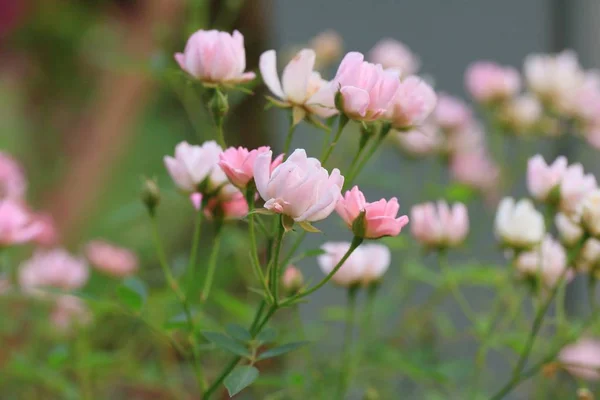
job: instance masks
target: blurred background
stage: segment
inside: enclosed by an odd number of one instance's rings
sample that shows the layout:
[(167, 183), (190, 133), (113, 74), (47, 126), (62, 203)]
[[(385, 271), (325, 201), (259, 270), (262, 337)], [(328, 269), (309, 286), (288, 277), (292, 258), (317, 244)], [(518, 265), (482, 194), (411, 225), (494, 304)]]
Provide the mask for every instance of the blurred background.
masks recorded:
[[(235, 28), (245, 35), (248, 69), (256, 71), (259, 54), (271, 47), (284, 54), (309, 42), (319, 31), (334, 30), (342, 36), (345, 49), (366, 53), (380, 38), (389, 37), (402, 41), (421, 58), (421, 72), (440, 89), (468, 100), (463, 88), (463, 72), (473, 60), (488, 59), (520, 68), (527, 53), (557, 52), (569, 47), (577, 51), (585, 68), (600, 67), (600, 3), (596, 0), (327, 0), (281, 1), (267, 0), (63, 0), (0, 0), (0, 148), (23, 162), (29, 182), (29, 199), (33, 207), (51, 214), (57, 226), (61, 243), (76, 253), (87, 240), (101, 237), (135, 250), (141, 260), (140, 276), (152, 286), (163, 285), (152, 246), (146, 213), (138, 196), (145, 176), (157, 179), (163, 196), (158, 216), (174, 268), (185, 268), (192, 226), (190, 204), (175, 191), (161, 160), (182, 140), (199, 143), (214, 136), (214, 126), (196, 91), (178, 72), (172, 54), (183, 49), (187, 37), (197, 29), (209, 27), (230, 31)], [(190, 386), (189, 371), (161, 371), (161, 365), (178, 364), (164, 339), (136, 319), (106, 311), (89, 346), (102, 349), (81, 368), (95, 375), (94, 398), (193, 398), (177, 385)], [(82, 379), (73, 368), (68, 338), (48, 337), (32, 328), (34, 314), (16, 306), (13, 298), (8, 319), (20, 319), (18, 323), (0, 323), (0, 371), (0, 399), (79, 398), (78, 383)], [(372, 199), (397, 196), (405, 214), (413, 204), (440, 196), (439, 185), (448, 183), (447, 173), (437, 162), (415, 162), (399, 156), (395, 148), (385, 147), (357, 181)], [(281, 150), (287, 129), (287, 116), (279, 110), (263, 113), (266, 91), (258, 84), (253, 96), (235, 95), (231, 98), (233, 108), (225, 129), (228, 144), (254, 147), (268, 143)], [(244, 225), (229, 227), (220, 256), (217, 299), (210, 310), (226, 319), (248, 319), (257, 296), (247, 295), (238, 277), (247, 262)], [(310, 351), (315, 354), (338, 353), (341, 326), (336, 320), (344, 301), (343, 290), (330, 287), (318, 292), (300, 311), (307, 326), (307, 335), (321, 340)], [(492, 237), (493, 207), (476, 197), (470, 204), (473, 254), (459, 253), (452, 261), (502, 263), (502, 257)], [(410, 327), (399, 316), (424, 301), (432, 290), (425, 284), (415, 287), (409, 296), (394, 299), (395, 286), (383, 285), (389, 299), (378, 306), (385, 322), (383, 330), (392, 335), (415, 328), (429, 347), (428, 326)], [(381, 398), (456, 398), (429, 390), (429, 380), (413, 370), (417, 364), (395, 360), (384, 379), (397, 380), (396, 394), (382, 393)], [(596, 152), (571, 136), (557, 140), (540, 142), (535, 149), (549, 156), (562, 154), (581, 161), (588, 172), (600, 173)], [(403, 266), (418, 254), (405, 241), (389, 242), (397, 251), (387, 280), (401, 286)], [(473, 340), (441, 344), (435, 356), (446, 360), (458, 355), (469, 361), (476, 350)], [(294, 147), (305, 147), (310, 153), (320, 148), (322, 133), (303, 123), (295, 136)], [(324, 240), (347, 240), (347, 233), (340, 223), (331, 222), (326, 236), (309, 235), (305, 249), (317, 248)], [(501, 356), (491, 358), (496, 381), (488, 384), (495, 388), (509, 376)], [(466, 296), (484, 309), (489, 302), (491, 290), (473, 288)], [(453, 304), (442, 304), (457, 331), (467, 322)], [(322, 276), (312, 259), (299, 264), (309, 281)], [(534, 398), (537, 383), (533, 380), (514, 395), (514, 399)], [(94, 276), (91, 292), (102, 292), (116, 284)], [(311, 378), (297, 372), (287, 384), (313, 385)], [(443, 364), (450, 376), (459, 376), (464, 364)], [(200, 254), (208, 254), (211, 230), (208, 222)], [(570, 312), (579, 313), (576, 289), (569, 294)], [(152, 309), (150, 320), (163, 320), (170, 311)], [(8, 255), (14, 264), (27, 255), (22, 250)], [(524, 194), (524, 179), (518, 179), (513, 194)], [(35, 348), (26, 345), (38, 335), (44, 340)], [(135, 365), (150, 359), (140, 375)], [(338, 162), (353, 153), (337, 151)], [(364, 398), (358, 391), (351, 398)]]

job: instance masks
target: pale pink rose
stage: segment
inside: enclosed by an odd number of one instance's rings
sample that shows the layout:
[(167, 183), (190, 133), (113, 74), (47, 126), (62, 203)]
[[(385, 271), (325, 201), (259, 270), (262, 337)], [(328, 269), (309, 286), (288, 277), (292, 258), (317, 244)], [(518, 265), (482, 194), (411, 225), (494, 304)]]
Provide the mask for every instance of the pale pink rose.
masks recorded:
[(524, 74), (529, 87), (539, 98), (548, 103), (558, 110), (564, 110), (569, 108), (572, 98), (584, 82), (585, 78), (585, 74), (578, 62), (577, 55), (572, 51), (566, 50), (558, 54), (533, 54), (528, 56), (525, 61), (524, 68)]
[(600, 380), (600, 341), (589, 338), (581, 338), (575, 343), (565, 346), (561, 351), (558, 357), (559, 361), (564, 364), (565, 369), (572, 375), (585, 380), (596, 381)]
[(255, 78), (255, 74), (251, 72), (244, 72), (246, 65), (246, 59), (243, 35), (236, 30), (232, 34), (215, 30), (198, 30), (188, 40), (184, 52), (175, 54), (175, 59), (183, 70), (195, 78), (205, 83), (214, 84), (234, 84), (248, 81)]
[(588, 272), (596, 270), (600, 264), (600, 240), (594, 238), (590, 238), (585, 241), (581, 250), (578, 254), (575, 263), (577, 270), (581, 272)]
[(420, 61), (416, 55), (404, 44), (396, 40), (388, 38), (384, 38), (378, 42), (369, 53), (369, 60), (374, 63), (382, 65), (384, 69), (394, 69), (401, 73), (404, 76), (415, 74), (420, 69)]
[(319, 73), (313, 70), (315, 63), (315, 52), (310, 49), (303, 49), (290, 61), (284, 69), (281, 80), (279, 78), (277, 73), (276, 54), (275, 50), (270, 50), (263, 53), (260, 58), (259, 65), (260, 70), (263, 80), (271, 92), (280, 99), (291, 106), (296, 106), (305, 108), (309, 112), (314, 113), (323, 117), (328, 117), (333, 115), (338, 112), (335, 108), (313, 107), (310, 104), (314, 102), (310, 99), (329, 82), (322, 79)]
[(473, 119), (471, 110), (462, 100), (444, 93), (438, 93), (437, 105), (433, 114), (434, 120), (442, 129), (450, 131), (461, 129), (471, 124)]
[(568, 115), (572, 116), (586, 123), (593, 123), (598, 120), (600, 107), (600, 71), (590, 71), (585, 74), (585, 77), (580, 87), (573, 92), (572, 98), (568, 101), (566, 106)]
[(495, 164), (486, 152), (482, 149), (468, 152), (459, 152), (451, 158), (450, 167), (450, 172), (452, 179), (476, 189), (487, 191), (495, 188), (498, 184), (500, 176), (499, 168)]
[(33, 215), (37, 222), (41, 227), (40, 231), (34, 240), (36, 244), (46, 247), (51, 247), (56, 245), (59, 241), (59, 233), (56, 226), (55, 222), (53, 218), (50, 214), (44, 213), (37, 213)]
[(44, 228), (43, 224), (38, 221), (35, 215), (28, 210), (26, 206), (19, 201), (11, 199), (0, 200), (0, 248), (7, 246), (34, 241), (42, 233)]
[[(219, 155), (219, 165), (226, 175), (232, 184), (241, 189), (245, 188), (254, 177), (254, 163), (258, 155), (271, 149), (267, 146), (263, 146), (253, 150), (242, 147), (235, 148), (231, 147), (227, 149)], [(282, 154), (273, 161), (271, 167), (271, 171), (282, 162), (284, 155)]]
[[(385, 236), (396, 236), (400, 233), (402, 228), (409, 222), (408, 216), (404, 215), (397, 218), (397, 214), (400, 207), (395, 197), (389, 200), (382, 199), (376, 202), (367, 203), (364, 194), (359, 190), (358, 186), (354, 186), (351, 190), (347, 191), (344, 196), (340, 199), (336, 206), (336, 211), (340, 216), (353, 231), (356, 236), (360, 236), (366, 238), (379, 238)], [(363, 211), (365, 212), (363, 223), (359, 223), (360, 227), (359, 230), (353, 229), (353, 225)]]
[(349, 118), (364, 121), (373, 121), (381, 118), (389, 107), (400, 85), (399, 75), (393, 71), (384, 71), (381, 65), (372, 64), (364, 61), (364, 56), (357, 52), (350, 52), (343, 59), (333, 80), (327, 85), (316, 93), (310, 100), (308, 104), (316, 108), (323, 108), (330, 109), (335, 107), (334, 101), (337, 91), (342, 95), (343, 111)]
[(445, 201), (440, 201), (436, 204), (432, 203), (425, 203), (414, 206), (411, 210), (411, 232), (416, 239), (423, 244), (429, 247), (441, 247), (456, 246), (463, 242), (467, 235), (469, 230), (469, 221), (467, 207), (461, 203), (455, 203), (451, 209)]
[(532, 197), (540, 201), (546, 201), (553, 190), (559, 186), (564, 175), (567, 169), (567, 159), (562, 156), (558, 157), (552, 164), (548, 165), (542, 156), (538, 154), (528, 160), (527, 175), (527, 188)]
[(227, 178), (219, 166), (219, 156), (222, 152), (222, 148), (214, 141), (207, 141), (201, 146), (191, 145), (185, 141), (178, 144), (175, 149), (175, 157), (167, 156), (164, 157), (164, 163), (171, 177), (175, 183), (181, 190), (189, 192), (203, 191), (208, 188), (214, 189), (227, 182)]
[(415, 126), (421, 125), (425, 120), (433, 111), (436, 105), (437, 99), (435, 92), (426, 82), (415, 76), (409, 76), (403, 80), (395, 96), (391, 106), (386, 113), (386, 118), (390, 120), (394, 128), (399, 129), (409, 129)]
[(530, 94), (526, 94), (514, 98), (508, 101), (503, 108), (501, 116), (505, 123), (507, 124), (518, 133), (527, 132), (539, 122), (543, 115), (543, 109), (542, 105), (538, 99)]
[(205, 215), (209, 218), (223, 218), (227, 220), (232, 219), (239, 219), (245, 217), (249, 211), (249, 206), (243, 194), (238, 191), (234, 195), (223, 198), (215, 197), (209, 200), (205, 210), (204, 209)]
[(62, 295), (57, 298), (55, 307), (50, 316), (50, 318), (55, 327), (62, 332), (67, 332), (75, 326), (80, 326), (89, 324), (92, 318), (91, 314), (85, 303), (77, 297), (70, 295)]
[(447, 135), (445, 135), (446, 142), (445, 143), (445, 150), (448, 155), (453, 155), (459, 153), (480, 153), (485, 154), (485, 133), (482, 126), (474, 121), (473, 122), (464, 126), (459, 129), (448, 131), (446, 131)]
[(399, 146), (403, 150), (410, 155), (417, 156), (424, 156), (434, 154), (439, 151), (443, 143), (443, 137), (436, 125), (427, 122), (425, 124), (415, 129), (410, 130), (406, 132), (394, 132), (391, 136)]
[(333, 169), (330, 175), (317, 159), (307, 156), (305, 150), (297, 148), (286, 161), (271, 171), (272, 157), (272, 151), (259, 154), (254, 164), (254, 174), (257, 191), (265, 202), (265, 208), (274, 212), (286, 215), (298, 222), (305, 221), (309, 222), (322, 220), (330, 215), (340, 197), (344, 179), (337, 168)]
[(290, 264), (286, 269), (282, 277), (282, 282), (283, 288), (287, 291), (285, 292), (291, 293), (296, 292), (301, 289), (304, 283), (304, 279), (302, 274), (300, 270)]
[(560, 207), (563, 212), (567, 214), (572, 214), (578, 212), (583, 200), (587, 194), (597, 188), (596, 178), (591, 174), (585, 174), (582, 164), (576, 163), (567, 167), (560, 184)]
[(8, 198), (20, 200), (24, 198), (27, 186), (27, 182), (23, 170), (21, 166), (13, 157), (6, 153), (0, 151), (0, 199)]
[(568, 216), (563, 213), (558, 212), (555, 217), (554, 221), (560, 238), (563, 243), (567, 246), (572, 246), (578, 242), (583, 236), (584, 232), (581, 223), (580, 218), (573, 216)]
[(48, 287), (57, 288), (65, 290), (72, 290), (79, 289), (85, 285), (89, 276), (88, 266), (83, 258), (73, 256), (64, 249), (57, 248), (50, 250), (37, 250), (31, 258), (23, 262), (19, 268), (19, 284), (24, 290), (29, 291), (41, 288)]
[(517, 70), (511, 67), (505, 67), (493, 62), (485, 61), (480, 61), (470, 65), (465, 74), (465, 82), (467, 90), (475, 100), (484, 103), (500, 100), (504, 100), (511, 97), (520, 91), (521, 83), (520, 75)]
[(85, 250), (86, 257), (95, 268), (100, 271), (116, 277), (125, 277), (134, 274), (138, 267), (138, 259), (135, 253), (127, 249), (119, 247), (107, 242), (100, 240), (95, 240), (88, 243)]
[[(378, 244), (364, 244), (355, 249), (352, 253), (333, 276), (332, 281), (341, 286), (347, 287), (359, 284), (365, 286), (380, 280), (389, 267), (391, 260), (391, 254), (389, 250), (386, 246)], [(350, 247), (350, 243), (346, 242), (328, 242), (321, 247), (326, 253), (317, 258), (318, 264), (325, 275), (329, 274), (335, 267), (343, 257)]]
[(327, 30), (320, 33), (313, 38), (310, 43), (310, 46), (316, 54), (316, 61), (319, 66), (325, 66), (337, 60), (341, 56), (343, 48), (343, 39), (338, 33), (332, 30)]
[(520, 253), (514, 263), (517, 269), (522, 276), (533, 277), (540, 276), (545, 286), (552, 287), (557, 284), (562, 275), (564, 279), (569, 280), (573, 278), (573, 274), (565, 271), (568, 267), (567, 262), (567, 255), (563, 246), (549, 235), (546, 235), (540, 245), (530, 251)]

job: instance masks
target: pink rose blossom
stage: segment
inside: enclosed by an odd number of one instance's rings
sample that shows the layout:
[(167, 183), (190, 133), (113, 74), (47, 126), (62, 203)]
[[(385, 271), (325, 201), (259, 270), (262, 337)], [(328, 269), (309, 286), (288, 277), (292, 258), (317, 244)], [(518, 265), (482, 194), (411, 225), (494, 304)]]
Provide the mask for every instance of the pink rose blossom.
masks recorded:
[(249, 211), (249, 206), (243, 194), (238, 191), (233, 195), (226, 198), (213, 198), (209, 200), (205, 210), (204, 211), (206, 216), (210, 218), (221, 217), (225, 219), (239, 219), (245, 217)]
[(598, 120), (600, 107), (600, 71), (595, 71), (591, 72), (587, 72), (581, 85), (573, 94), (573, 98), (569, 101), (568, 114), (579, 119), (585, 123), (592, 123), (597, 120)]
[(546, 201), (553, 190), (559, 186), (564, 175), (567, 169), (567, 159), (564, 157), (559, 157), (550, 165), (547, 164), (542, 156), (539, 154), (529, 159), (527, 171), (527, 185), (529, 192), (534, 199), (541, 201)]
[(446, 131), (447, 135), (445, 137), (446, 141), (445, 146), (445, 150), (447, 154), (452, 155), (460, 153), (474, 153), (481, 152), (485, 155), (485, 133), (481, 125), (473, 121), (473, 122), (459, 129), (451, 131)]
[(222, 152), (221, 148), (215, 141), (207, 141), (201, 146), (191, 145), (185, 141), (178, 144), (175, 149), (175, 157), (165, 156), (164, 161), (166, 167), (174, 182), (181, 190), (189, 192), (195, 192), (205, 188), (203, 184), (207, 183), (210, 189), (214, 189), (227, 182), (227, 178), (219, 166), (219, 156)]
[(24, 290), (29, 291), (45, 287), (51, 287), (66, 290), (72, 290), (79, 289), (85, 285), (89, 276), (88, 266), (83, 258), (73, 256), (63, 249), (57, 248), (50, 250), (37, 250), (32, 257), (21, 264), (19, 268), (19, 284)]
[(6, 153), (0, 151), (0, 200), (6, 198), (16, 199), (18, 200), (24, 198), (27, 186), (25, 175), (21, 166), (13, 157)]
[(426, 122), (425, 124), (416, 129), (413, 129), (406, 132), (396, 132), (392, 134), (392, 137), (402, 150), (413, 156), (425, 156), (438, 152), (442, 146), (443, 142), (443, 137), (436, 125)]
[(571, 374), (579, 378), (592, 381), (596, 381), (600, 380), (600, 372), (598, 372), (600, 368), (600, 341), (589, 338), (582, 338), (575, 343), (565, 346), (561, 351), (558, 357), (559, 361), (564, 364), (565, 369)]
[(40, 231), (34, 240), (36, 244), (46, 247), (51, 247), (56, 245), (59, 241), (59, 233), (53, 218), (50, 214), (44, 213), (37, 213), (33, 216), (37, 222), (41, 227)]
[(501, 112), (501, 116), (504, 122), (518, 133), (524, 133), (529, 131), (539, 122), (543, 115), (543, 109), (542, 105), (538, 99), (530, 94), (520, 96), (516, 97), (507, 102)]
[(451, 177), (456, 181), (477, 189), (486, 191), (495, 188), (498, 183), (500, 176), (500, 171), (486, 152), (482, 149), (478, 150), (465, 152), (459, 152), (451, 158), (450, 169)]
[(44, 226), (37, 220), (35, 215), (28, 210), (21, 202), (10, 199), (0, 200), (0, 248), (7, 246), (33, 241), (43, 232)]
[(315, 94), (308, 103), (314, 107), (335, 108), (334, 100), (337, 92), (341, 94), (343, 106), (343, 111), (349, 118), (364, 121), (373, 121), (382, 117), (391, 104), (394, 97), (400, 85), (399, 75), (392, 71), (384, 71), (381, 66), (365, 62), (363, 54), (356, 52), (350, 52), (343, 59), (334, 78), (330, 83)]
[(388, 201), (384, 199), (371, 203), (367, 203), (364, 195), (356, 185), (351, 190), (347, 191), (344, 196), (339, 201), (336, 206), (336, 211), (346, 223), (348, 227), (352, 229), (354, 223), (363, 211), (365, 212), (363, 223), (359, 224), (364, 231), (360, 232), (357, 231), (353, 234), (366, 238), (379, 238), (385, 236), (396, 236), (400, 233), (402, 228), (409, 222), (408, 216), (404, 215), (396, 218), (399, 208), (398, 200), (394, 197)]
[(255, 78), (255, 74), (251, 72), (244, 72), (246, 65), (246, 59), (243, 35), (236, 30), (231, 34), (214, 30), (198, 30), (189, 38), (183, 53), (175, 53), (175, 59), (181, 68), (195, 78), (205, 83), (214, 84), (234, 84), (248, 81)]
[[(235, 148), (231, 147), (227, 149), (219, 155), (219, 165), (224, 172), (231, 183), (241, 189), (245, 188), (250, 181), (254, 179), (254, 163), (258, 155), (269, 151), (271, 149), (267, 146), (263, 146), (250, 151), (246, 148), (242, 147)], [(282, 154), (273, 161), (271, 167), (271, 171), (282, 162), (284, 155)]]
[(466, 87), (468, 91), (474, 99), (480, 102), (485, 103), (498, 100), (504, 100), (511, 97), (519, 92), (521, 84), (520, 76), (517, 70), (511, 67), (505, 67), (489, 61), (480, 61), (473, 64), (467, 69), (465, 77)]
[(563, 175), (559, 188), (560, 188), (560, 210), (569, 215), (578, 212), (586, 195), (597, 188), (596, 178), (591, 174), (585, 174), (583, 167), (580, 163), (569, 165)]
[(536, 277), (539, 273), (544, 284), (548, 287), (554, 287), (562, 276), (568, 280), (572, 279), (573, 275), (564, 271), (568, 268), (567, 261), (567, 255), (563, 246), (549, 235), (546, 235), (541, 243), (540, 247), (535, 248), (530, 251), (524, 252), (519, 254), (515, 261), (515, 265), (520, 274), (524, 276)]
[(316, 55), (316, 61), (319, 66), (325, 66), (337, 60), (341, 56), (343, 48), (343, 39), (338, 33), (332, 30), (327, 30), (320, 33), (313, 38), (310, 43), (310, 46), (314, 51)]
[(138, 259), (134, 252), (127, 249), (119, 247), (104, 241), (99, 240), (95, 240), (87, 243), (85, 253), (87, 258), (94, 267), (100, 271), (116, 277), (125, 277), (134, 274), (138, 267)]
[[(332, 281), (341, 286), (347, 287), (359, 284), (365, 286), (380, 280), (389, 267), (391, 260), (391, 254), (389, 248), (380, 244), (363, 244), (354, 250), (337, 272), (332, 276)], [(343, 257), (350, 247), (350, 243), (346, 242), (328, 242), (321, 247), (326, 253), (318, 257), (317, 261), (324, 274), (329, 274)]]
[(261, 55), (259, 65), (262, 77), (269, 90), (277, 97), (291, 106), (303, 107), (308, 111), (316, 114), (322, 117), (328, 117), (333, 115), (338, 112), (334, 108), (314, 107), (309, 105), (314, 102), (310, 99), (329, 82), (322, 79), (319, 73), (313, 70), (315, 63), (315, 52), (310, 49), (303, 49), (292, 59), (284, 69), (281, 81), (278, 76), (276, 62), (276, 52), (273, 50), (266, 51)]
[(88, 325), (91, 321), (92, 317), (90, 312), (85, 303), (77, 297), (70, 295), (62, 295), (57, 298), (55, 307), (50, 316), (51, 321), (58, 330), (62, 332), (68, 332), (75, 326)]
[(255, 162), (254, 171), (255, 183), (259, 194), (265, 202), (264, 207), (269, 210), (289, 216), (298, 222), (305, 221), (309, 222), (322, 220), (330, 215), (340, 197), (344, 179), (337, 168), (332, 170), (331, 174), (323, 168), (318, 160), (307, 156), (305, 150), (297, 148), (286, 161), (271, 171), (272, 155), (271, 151), (259, 154)]
[(461, 203), (455, 203), (451, 209), (445, 201), (440, 201), (436, 204), (432, 203), (425, 203), (414, 206), (411, 211), (411, 232), (416, 239), (423, 244), (430, 247), (440, 247), (455, 246), (463, 242), (469, 231), (469, 222), (467, 209), (465, 205)]
[(386, 118), (390, 120), (394, 128), (399, 129), (408, 129), (422, 124), (435, 108), (437, 100), (435, 92), (426, 82), (415, 76), (410, 76), (403, 80), (395, 96), (391, 106), (386, 113)]
[(461, 100), (455, 97), (442, 93), (438, 93), (437, 105), (433, 115), (434, 120), (442, 129), (450, 131), (461, 129), (472, 123), (473, 118), (471, 109)]
[(420, 65), (420, 61), (416, 55), (404, 44), (394, 39), (387, 38), (379, 41), (369, 53), (369, 60), (374, 63), (382, 65), (384, 69), (392, 69), (396, 70), (404, 76), (415, 74), (419, 69)]

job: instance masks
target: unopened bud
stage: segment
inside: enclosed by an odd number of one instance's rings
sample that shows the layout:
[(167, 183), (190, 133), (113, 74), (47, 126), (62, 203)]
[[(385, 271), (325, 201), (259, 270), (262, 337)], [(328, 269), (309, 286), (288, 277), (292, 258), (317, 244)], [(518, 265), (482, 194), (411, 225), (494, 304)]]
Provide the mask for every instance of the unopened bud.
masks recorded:
[(220, 90), (219, 89), (215, 89), (211, 100), (210, 101), (209, 106), (213, 115), (216, 121), (221, 121), (227, 114), (229, 110), (229, 107), (227, 95)]
[(577, 399), (580, 400), (594, 400), (595, 398), (591, 391), (589, 389), (585, 388), (579, 388), (577, 391)]
[(282, 283), (285, 290), (288, 294), (293, 294), (298, 292), (302, 287), (304, 283), (303, 275), (300, 270), (299, 271), (296, 267), (289, 265), (283, 275), (282, 279)]
[(352, 223), (352, 231), (355, 237), (364, 238), (365, 236), (367, 224), (366, 217), (366, 210), (362, 209), (360, 213), (354, 220)]
[(160, 191), (156, 181), (153, 179), (146, 179), (143, 186), (141, 197), (143, 202), (148, 210), (149, 214), (153, 216), (155, 214), (155, 210), (158, 205), (160, 201)]

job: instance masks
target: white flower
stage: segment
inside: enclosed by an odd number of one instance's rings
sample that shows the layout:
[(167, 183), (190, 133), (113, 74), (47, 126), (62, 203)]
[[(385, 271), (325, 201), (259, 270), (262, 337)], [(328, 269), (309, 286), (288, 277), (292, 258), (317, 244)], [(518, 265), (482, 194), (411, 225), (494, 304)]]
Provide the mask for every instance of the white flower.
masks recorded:
[(178, 144), (175, 149), (175, 157), (167, 156), (164, 157), (164, 163), (175, 184), (182, 190), (189, 192), (194, 192), (199, 191), (199, 187), (208, 179), (209, 187), (214, 189), (229, 181), (225, 174), (218, 165), (219, 157), (223, 150), (215, 141), (207, 141), (202, 146), (192, 145), (184, 141)]
[(516, 203), (514, 199), (510, 197), (506, 197), (500, 202), (495, 221), (495, 227), (496, 233), (505, 245), (518, 249), (529, 248), (541, 242), (545, 232), (545, 227), (543, 215), (535, 209), (532, 202), (527, 199), (523, 199)]

